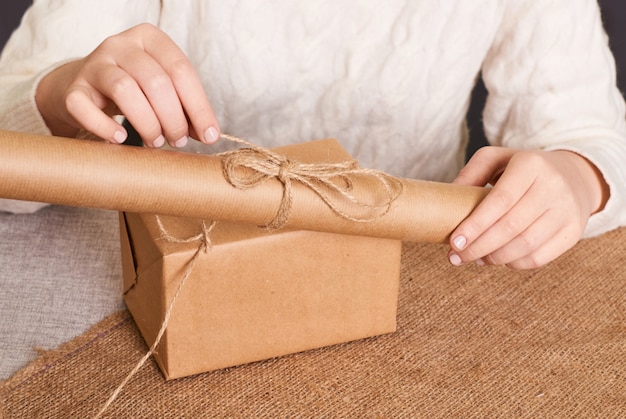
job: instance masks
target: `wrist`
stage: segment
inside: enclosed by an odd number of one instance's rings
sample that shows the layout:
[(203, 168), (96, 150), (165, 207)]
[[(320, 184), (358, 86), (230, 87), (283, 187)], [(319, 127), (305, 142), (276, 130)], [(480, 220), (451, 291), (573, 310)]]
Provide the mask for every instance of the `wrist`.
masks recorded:
[(610, 196), (610, 189), (602, 174), (595, 164), (586, 158), (579, 154), (571, 151), (561, 151), (569, 156), (575, 166), (580, 176), (580, 181), (585, 191), (591, 207), (590, 215), (594, 214), (603, 210)]

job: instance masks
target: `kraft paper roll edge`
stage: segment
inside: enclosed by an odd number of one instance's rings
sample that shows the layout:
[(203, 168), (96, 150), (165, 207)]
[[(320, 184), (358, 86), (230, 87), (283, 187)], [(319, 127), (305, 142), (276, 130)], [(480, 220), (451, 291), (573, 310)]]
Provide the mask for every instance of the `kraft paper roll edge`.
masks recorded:
[[(282, 199), (283, 185), (276, 178), (266, 181), (254, 188), (243, 190), (234, 188), (223, 176), (221, 158), (212, 155), (122, 146), (100, 142), (4, 131), (0, 131), (0, 197), (74, 206), (258, 224), (266, 224), (274, 217)], [(403, 185), (403, 190), (387, 215), (370, 222), (355, 222), (339, 217), (316, 195), (304, 186), (294, 181), (292, 208), (286, 228), (302, 229), (422, 242), (445, 242), (451, 232), (474, 209), (487, 193), (485, 188), (464, 186), (399, 178)]]

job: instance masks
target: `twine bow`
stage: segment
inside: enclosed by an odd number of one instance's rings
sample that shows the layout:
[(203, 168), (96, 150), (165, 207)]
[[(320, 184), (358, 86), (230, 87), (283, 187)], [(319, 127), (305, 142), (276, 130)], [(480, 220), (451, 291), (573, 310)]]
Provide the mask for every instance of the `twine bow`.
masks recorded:
[[(269, 223), (263, 226), (269, 230), (279, 229), (287, 223), (293, 202), (293, 181), (301, 183), (317, 194), (331, 210), (341, 217), (356, 222), (372, 222), (386, 215), (391, 210), (393, 202), (402, 194), (403, 185), (399, 180), (381, 171), (360, 168), (354, 159), (336, 163), (303, 163), (291, 160), (284, 156), (269, 149), (252, 144), (240, 138), (222, 134), (224, 138), (244, 145), (247, 147), (219, 154), (223, 159), (223, 170), (225, 179), (235, 187), (241, 189), (253, 188), (268, 179), (276, 177), (283, 185), (282, 200), (275, 216)], [(355, 177), (371, 178), (381, 185), (382, 194), (378, 203), (367, 203), (356, 198), (351, 192), (353, 188), (353, 181)], [(352, 204), (355, 209), (365, 210), (369, 215), (357, 215), (357, 211), (350, 213), (340, 208), (336, 197)]]

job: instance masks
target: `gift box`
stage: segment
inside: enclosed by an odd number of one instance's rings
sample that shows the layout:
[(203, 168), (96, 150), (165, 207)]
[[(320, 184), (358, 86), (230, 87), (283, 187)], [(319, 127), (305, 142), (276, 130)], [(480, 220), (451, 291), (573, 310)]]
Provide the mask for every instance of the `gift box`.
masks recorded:
[[(170, 305), (174, 301), (167, 326), (154, 355), (167, 380), (378, 335), (395, 331), (401, 251), (401, 240), (289, 229), (273, 231), (249, 224), (122, 212), (120, 218), (125, 302), (149, 347), (154, 343)], [(306, 144), (285, 148), (284, 153), (307, 159), (342, 160), (347, 156), (335, 141)]]

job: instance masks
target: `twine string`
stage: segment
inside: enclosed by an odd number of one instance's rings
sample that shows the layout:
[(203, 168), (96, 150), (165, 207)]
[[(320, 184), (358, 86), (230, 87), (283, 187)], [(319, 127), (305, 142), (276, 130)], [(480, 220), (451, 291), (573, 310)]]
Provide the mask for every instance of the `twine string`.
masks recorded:
[(154, 342), (147, 352), (140, 360), (115, 390), (95, 417), (96, 419), (100, 418), (103, 414), (115, 400), (125, 386), (130, 380), (142, 367), (145, 363), (155, 352), (167, 328), (175, 304), (182, 290), (194, 269), (197, 260), (201, 254), (207, 252), (211, 245), (210, 238), (210, 234), (217, 222), (213, 220), (208, 227), (203, 219), (202, 224), (202, 232), (194, 236), (188, 238), (182, 239), (174, 237), (168, 232), (159, 216), (156, 216), (157, 223), (161, 234), (161, 239), (171, 243), (180, 243), (180, 244), (197, 242), (199, 245), (192, 257), (187, 264), (185, 271), (169, 304), (159, 331)]
[[(293, 202), (293, 181), (299, 182), (314, 192), (334, 213), (343, 218), (355, 222), (372, 222), (378, 220), (390, 211), (394, 202), (402, 193), (403, 185), (399, 180), (383, 172), (359, 167), (357, 161), (351, 159), (336, 163), (303, 163), (291, 160), (275, 151), (255, 145), (241, 138), (222, 134), (223, 138), (244, 145), (244, 148), (219, 154), (223, 159), (223, 171), (225, 179), (235, 187), (241, 189), (248, 189), (256, 186), (268, 179), (277, 178), (283, 185), (282, 199), (275, 217), (267, 224), (260, 226), (273, 231), (284, 226), (288, 222)], [(353, 179), (357, 177), (372, 179), (382, 186), (378, 203), (367, 203), (355, 197), (353, 193)], [(366, 209), (370, 215), (356, 215), (357, 211), (349, 212), (340, 208), (335, 196), (348, 202), (352, 208)]]

